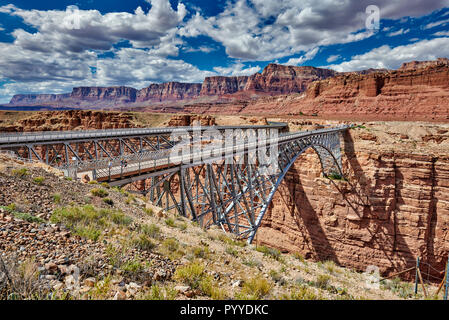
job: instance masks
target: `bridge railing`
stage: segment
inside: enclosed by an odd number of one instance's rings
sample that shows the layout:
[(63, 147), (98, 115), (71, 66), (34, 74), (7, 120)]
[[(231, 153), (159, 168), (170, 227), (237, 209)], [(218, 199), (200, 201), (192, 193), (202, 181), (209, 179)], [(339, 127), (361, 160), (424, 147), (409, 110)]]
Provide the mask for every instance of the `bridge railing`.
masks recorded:
[[(69, 131), (51, 131), (29, 132), (8, 132), (0, 133), (0, 144), (13, 143), (45, 141), (48, 140), (71, 140), (91, 138), (103, 138), (125, 136), (130, 136), (168, 134), (195, 130), (195, 127), (189, 126), (184, 126), (180, 127), (143, 128), (113, 129), (91, 130)], [(233, 129), (276, 128), (286, 127), (288, 124), (276, 124), (269, 125), (247, 126), (208, 126), (200, 127), (202, 131), (212, 128), (219, 130)]]

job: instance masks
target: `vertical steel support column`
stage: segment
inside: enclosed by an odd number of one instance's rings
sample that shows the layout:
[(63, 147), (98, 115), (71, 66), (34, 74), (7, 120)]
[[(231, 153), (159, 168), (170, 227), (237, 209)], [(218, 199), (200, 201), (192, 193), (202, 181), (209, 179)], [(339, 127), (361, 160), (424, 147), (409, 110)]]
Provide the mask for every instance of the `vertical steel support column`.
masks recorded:
[(185, 196), (185, 188), (184, 173), (184, 169), (181, 168), (179, 172), (180, 188), (180, 198), (181, 206), (182, 216), (186, 217), (186, 213)]

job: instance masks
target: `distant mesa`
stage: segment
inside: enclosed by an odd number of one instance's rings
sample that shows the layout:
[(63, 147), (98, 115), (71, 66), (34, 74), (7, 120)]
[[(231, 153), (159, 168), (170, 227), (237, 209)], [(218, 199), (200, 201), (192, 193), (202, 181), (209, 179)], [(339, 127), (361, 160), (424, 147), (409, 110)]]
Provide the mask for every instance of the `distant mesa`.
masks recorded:
[(159, 84), (152, 84), (140, 90), (124, 86), (112, 87), (77, 87), (69, 94), (16, 94), (6, 108), (16, 107), (22, 110), (27, 107), (43, 106), (49, 110), (60, 108), (87, 109), (130, 110), (172, 113), (192, 113), (305, 115), (359, 117), (378, 119), (417, 120), (449, 120), (449, 58), (440, 58), (433, 61), (415, 61), (404, 63), (398, 70), (378, 69), (371, 69), (349, 72), (338, 72), (331, 70), (306, 66), (300, 67), (271, 64), (267, 65), (262, 72), (247, 76), (217, 76), (204, 78), (203, 83), (189, 83), (171, 82)]
[(198, 83), (189, 83), (171, 82), (159, 84), (152, 84), (140, 90), (124, 86), (112, 87), (78, 87), (73, 89), (72, 93), (60, 94), (19, 94), (14, 96), (9, 105), (21, 105), (54, 104), (59, 106), (66, 105), (82, 105), (86, 102), (102, 102), (118, 104), (126, 104), (150, 102), (169, 102), (196, 99), (202, 97), (219, 97), (237, 94), (275, 95), (280, 94), (300, 93), (306, 90), (309, 83), (337, 75), (335, 71), (311, 67), (299, 67), (270, 64), (261, 73), (257, 73), (251, 76), (239, 76), (231, 77), (221, 76), (207, 77), (202, 84)]

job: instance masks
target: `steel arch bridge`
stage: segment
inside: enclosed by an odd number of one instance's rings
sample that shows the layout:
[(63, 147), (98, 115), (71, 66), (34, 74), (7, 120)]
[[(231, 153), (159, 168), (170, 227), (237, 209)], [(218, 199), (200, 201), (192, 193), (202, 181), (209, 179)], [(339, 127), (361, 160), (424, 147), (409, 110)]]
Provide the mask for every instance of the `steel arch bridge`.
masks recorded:
[[(225, 158), (219, 157), (206, 162), (193, 162), (180, 165), (175, 171), (165, 172), (163, 176), (158, 176), (151, 179), (150, 188), (145, 191), (153, 203), (167, 209), (175, 209), (182, 215), (190, 218), (207, 228), (213, 225), (218, 225), (225, 231), (246, 239), (251, 243), (274, 196), (284, 178), (291, 167), (300, 156), (311, 147), (320, 159), (322, 170), (325, 176), (336, 175), (343, 178), (340, 144), (340, 134), (349, 127), (342, 127), (337, 129), (318, 130), (313, 132), (283, 135), (279, 139), (276, 152), (278, 156), (277, 164), (278, 168), (275, 173), (271, 172), (270, 164), (263, 165), (253, 159), (255, 152), (250, 148), (246, 148), (241, 152), (237, 152), (231, 157)], [(272, 152), (267, 145), (267, 153)]]
[[(313, 149), (319, 157), (323, 174), (325, 176), (337, 175), (343, 178), (340, 141), (342, 133), (351, 126), (342, 126), (338, 127), (305, 132), (287, 133), (276, 137), (275, 141), (268, 137), (263, 145), (256, 145), (266, 155), (276, 155), (276, 163), (261, 163), (257, 157), (256, 146), (251, 144), (244, 136), (236, 139), (241, 142), (233, 147), (230, 156), (228, 152), (197, 160), (195, 153), (184, 157), (169, 156), (166, 149), (156, 149), (148, 153), (134, 152), (128, 156), (128, 164), (126, 168), (118, 164), (118, 157), (109, 157), (105, 159), (86, 161), (76, 165), (70, 164), (65, 167), (68, 173), (75, 167), (78, 175), (88, 172), (93, 172), (93, 177), (100, 182), (108, 182), (113, 186), (123, 186), (134, 183), (144, 183), (142, 192), (155, 205), (168, 211), (175, 210), (181, 215), (199, 223), (202, 227), (207, 228), (213, 225), (218, 225), (226, 232), (230, 232), (251, 243), (275, 194), (290, 168), (306, 150)], [(164, 136), (164, 141), (169, 142), (167, 148), (173, 148), (177, 143)], [(133, 138), (139, 137), (133, 132)], [(273, 166), (278, 167), (274, 171)], [(21, 146), (16, 143), (15, 147)]]

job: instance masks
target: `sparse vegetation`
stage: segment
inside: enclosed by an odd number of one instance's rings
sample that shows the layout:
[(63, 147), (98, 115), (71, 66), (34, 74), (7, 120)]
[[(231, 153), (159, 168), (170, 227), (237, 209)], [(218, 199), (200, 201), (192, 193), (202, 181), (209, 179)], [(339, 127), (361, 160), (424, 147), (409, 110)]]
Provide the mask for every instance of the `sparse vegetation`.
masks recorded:
[(29, 170), (26, 168), (23, 168), (19, 169), (14, 169), (12, 170), (12, 174), (18, 177), (22, 178), (28, 175), (29, 174)]
[(109, 198), (103, 198), (103, 202), (111, 206), (115, 205), (114, 204), (113, 200)]
[(272, 288), (272, 286), (266, 279), (261, 276), (256, 276), (244, 282), (243, 286), (240, 292), (236, 294), (235, 298), (242, 300), (258, 300), (263, 298), (269, 293)]
[(265, 246), (258, 246), (257, 248), (256, 246), (256, 251), (263, 253), (266, 257), (267, 256), (271, 257), (276, 260), (281, 260), (281, 254), (279, 250), (274, 248), (270, 248)]
[(57, 193), (53, 194), (53, 201), (55, 204), (59, 204), (61, 201), (61, 194)]
[(150, 251), (156, 246), (147, 235), (143, 234), (140, 234), (138, 235), (132, 239), (132, 245), (137, 248), (142, 250), (146, 250)]
[(96, 189), (92, 189), (91, 192), (92, 195), (95, 196), (102, 198), (104, 198), (108, 196), (109, 194), (106, 190), (98, 188), (94, 188)]
[(51, 223), (63, 223), (77, 234), (95, 241), (97, 241), (107, 227), (111, 225), (111, 223), (118, 226), (123, 225), (129, 225), (132, 221), (130, 217), (124, 215), (122, 212), (108, 209), (98, 209), (91, 205), (80, 206), (75, 206), (63, 207), (55, 210), (50, 219)]
[(41, 176), (37, 177), (36, 176), (33, 180), (33, 182), (37, 185), (42, 185), (45, 180), (45, 178)]
[(166, 219), (165, 220), (165, 224), (170, 227), (175, 227), (175, 225), (176, 227), (175, 222), (173, 218), (168, 218)]

